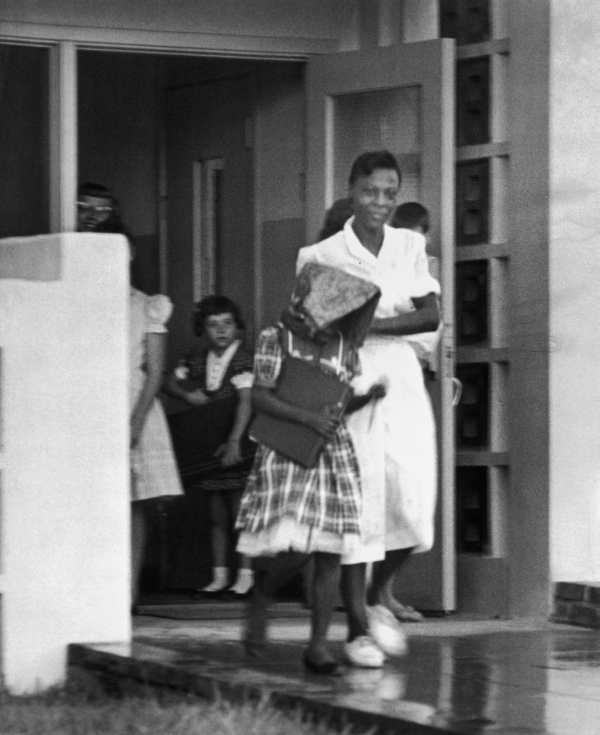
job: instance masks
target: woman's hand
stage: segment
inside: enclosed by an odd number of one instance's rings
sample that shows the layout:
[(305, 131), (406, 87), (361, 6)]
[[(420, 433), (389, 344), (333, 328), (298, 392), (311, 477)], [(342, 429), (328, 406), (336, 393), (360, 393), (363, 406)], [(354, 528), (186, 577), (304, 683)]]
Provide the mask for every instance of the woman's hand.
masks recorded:
[(184, 399), (186, 403), (192, 406), (202, 406), (210, 401), (209, 397), (200, 389), (195, 390), (186, 392)]

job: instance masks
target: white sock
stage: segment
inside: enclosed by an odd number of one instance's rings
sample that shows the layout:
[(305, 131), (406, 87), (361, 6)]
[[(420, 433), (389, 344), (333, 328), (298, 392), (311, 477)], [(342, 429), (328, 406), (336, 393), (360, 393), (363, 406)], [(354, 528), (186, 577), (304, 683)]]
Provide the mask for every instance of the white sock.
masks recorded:
[(253, 569), (242, 568), (238, 570), (235, 584), (230, 589), (230, 591), (239, 594), (245, 594), (253, 587)]
[(212, 570), (212, 581), (206, 586), (200, 589), (204, 592), (216, 592), (226, 588), (228, 583), (229, 571), (227, 567), (214, 567)]

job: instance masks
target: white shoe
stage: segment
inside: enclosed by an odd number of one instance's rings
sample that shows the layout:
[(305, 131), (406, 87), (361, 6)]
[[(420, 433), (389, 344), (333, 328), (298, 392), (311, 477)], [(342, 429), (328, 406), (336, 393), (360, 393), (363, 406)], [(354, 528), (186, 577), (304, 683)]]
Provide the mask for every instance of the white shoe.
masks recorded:
[(384, 654), (381, 650), (369, 636), (359, 636), (353, 640), (344, 644), (344, 652), (347, 662), (354, 666), (361, 668), (369, 668), (373, 669), (382, 668), (385, 660)]
[(405, 654), (407, 650), (406, 636), (402, 628), (391, 611), (381, 605), (378, 605), (367, 608), (367, 612), (370, 632), (374, 640), (379, 647), (386, 655), (394, 657), (401, 656)]

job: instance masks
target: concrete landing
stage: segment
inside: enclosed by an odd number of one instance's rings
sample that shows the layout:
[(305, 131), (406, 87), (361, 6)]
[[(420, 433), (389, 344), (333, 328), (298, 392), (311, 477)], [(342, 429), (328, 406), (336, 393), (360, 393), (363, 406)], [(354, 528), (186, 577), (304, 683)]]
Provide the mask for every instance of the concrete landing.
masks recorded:
[[(405, 626), (409, 639), (409, 654), (400, 660), (388, 661), (383, 670), (346, 669), (342, 677), (330, 678), (307, 674), (300, 663), (310, 624), (305, 611), (293, 605), (281, 608), (271, 624), (269, 658), (259, 663), (246, 657), (240, 644), (243, 622), (241, 608), (228, 606), (228, 617), (216, 607), (211, 614), (206, 606), (170, 606), (170, 615), (196, 618), (216, 614), (220, 619), (173, 619), (145, 614), (134, 619), (134, 643), (130, 646), (116, 644), (72, 645), (68, 656), (73, 672), (80, 666), (99, 676), (134, 680), (212, 696), (218, 691), (228, 696), (259, 697), (269, 694), (281, 706), (299, 705), (335, 721), (351, 722), (364, 731), (374, 726), (379, 733), (454, 733), (460, 735), (600, 735), (600, 632), (551, 623), (541, 620), (492, 621), (461, 618), (431, 619)], [(345, 631), (344, 616), (338, 612), (331, 633), (332, 649), (341, 656)], [(169, 614), (169, 608), (155, 607), (155, 614)]]

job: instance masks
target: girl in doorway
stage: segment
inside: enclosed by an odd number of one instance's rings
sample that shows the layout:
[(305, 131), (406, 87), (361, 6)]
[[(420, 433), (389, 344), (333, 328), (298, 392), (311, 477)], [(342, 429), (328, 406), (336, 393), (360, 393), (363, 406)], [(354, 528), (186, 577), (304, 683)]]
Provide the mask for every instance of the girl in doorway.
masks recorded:
[[(216, 441), (218, 448), (214, 452), (214, 441), (208, 457), (198, 457), (198, 463), (206, 468), (185, 484), (189, 491), (207, 493), (211, 531), (210, 541), (212, 568), (212, 578), (209, 584), (197, 591), (198, 596), (244, 598), (253, 586), (253, 575), (248, 559), (242, 555), (238, 559), (236, 581), (231, 583), (229, 566), (230, 540), (242, 493), (253, 460), (253, 451), (249, 451), (244, 441), (251, 414), (250, 392), (253, 380), (253, 355), (243, 348), (240, 337), (245, 325), (236, 302), (224, 296), (212, 295), (196, 303), (194, 315), (194, 331), (197, 336), (206, 338), (207, 346), (202, 352), (184, 357), (166, 381), (165, 392), (193, 407), (203, 407), (207, 422), (206, 431), (213, 433), (221, 428), (225, 431)], [(212, 419), (217, 411), (218, 421)]]
[[(338, 664), (327, 649), (326, 640), (335, 598), (341, 554), (357, 546), (360, 536), (360, 513), (361, 497), (358, 466), (353, 445), (343, 417), (327, 407), (320, 414), (285, 402), (274, 393), (286, 355), (309, 361), (318, 368), (336, 373), (340, 380), (349, 383), (355, 375), (357, 364), (357, 349), (366, 333), (379, 293), (378, 288), (372, 284), (332, 268), (310, 264), (299, 274), (290, 305), (279, 324), (265, 329), (260, 336), (255, 356), (253, 402), (257, 410), (290, 423), (308, 426), (327, 440), (315, 467), (306, 468), (265, 445), (259, 445), (253, 469), (243, 496), (237, 523), (240, 533), (238, 551), (256, 558), (256, 581), (245, 638), (247, 653), (258, 656), (265, 643), (268, 606), (278, 588), (307, 561), (311, 554), (314, 558), (312, 630), (309, 644), (304, 654), (304, 664), (310, 672), (330, 675), (338, 673)], [(380, 395), (381, 385), (367, 395), (354, 399), (354, 409)]]

